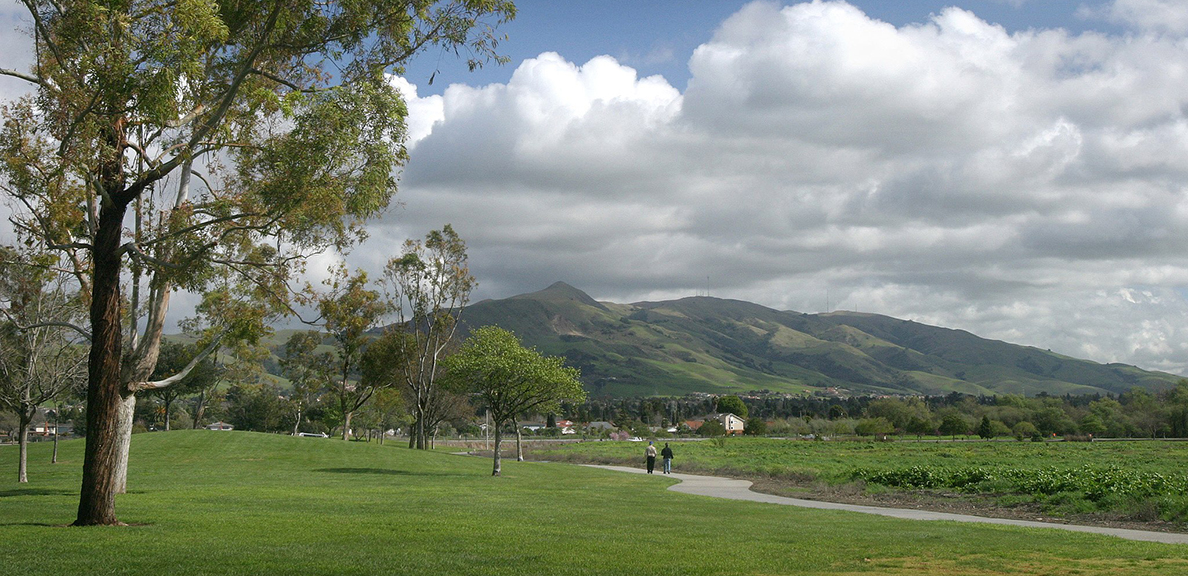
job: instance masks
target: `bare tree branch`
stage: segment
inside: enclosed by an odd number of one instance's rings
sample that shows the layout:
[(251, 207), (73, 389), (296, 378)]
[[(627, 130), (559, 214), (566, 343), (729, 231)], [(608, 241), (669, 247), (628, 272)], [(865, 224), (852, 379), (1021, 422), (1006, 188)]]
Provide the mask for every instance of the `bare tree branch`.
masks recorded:
[(163, 389), (179, 382), (187, 377), (195, 367), (218, 349), (222, 340), (229, 330), (224, 330), (201, 352), (193, 358), (189, 364), (180, 372), (162, 380), (152, 381), (133, 382), (128, 384), (127, 388), (130, 393), (146, 390)]

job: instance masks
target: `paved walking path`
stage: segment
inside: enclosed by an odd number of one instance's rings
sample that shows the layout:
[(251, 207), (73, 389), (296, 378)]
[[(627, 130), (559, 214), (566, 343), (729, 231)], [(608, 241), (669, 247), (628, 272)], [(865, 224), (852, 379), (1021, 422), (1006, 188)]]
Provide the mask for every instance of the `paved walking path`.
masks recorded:
[[(718, 477), (673, 473), (668, 476), (681, 481), (668, 489), (678, 492), (738, 500), (744, 500), (819, 509), (850, 511), (913, 520), (941, 520), (1053, 529), (1109, 535), (1132, 540), (1179, 544), (1188, 544), (1188, 534), (1123, 529), (985, 517), (910, 509), (902, 509), (826, 502), (785, 497), (759, 493), (750, 490), (751, 481)], [(643, 469), (615, 466), (588, 465), (592, 467), (632, 473), (647, 473)]]

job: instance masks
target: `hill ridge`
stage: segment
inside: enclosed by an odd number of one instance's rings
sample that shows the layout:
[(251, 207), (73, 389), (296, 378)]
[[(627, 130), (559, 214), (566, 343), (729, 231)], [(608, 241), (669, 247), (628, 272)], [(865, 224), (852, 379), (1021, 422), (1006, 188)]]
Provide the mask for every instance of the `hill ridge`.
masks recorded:
[(1037, 348), (983, 338), (965, 330), (934, 326), (874, 313), (841, 311), (823, 314), (781, 311), (748, 301), (702, 296), (624, 304), (598, 301), (567, 283), (557, 282), (540, 291), (472, 304), (462, 313), (464, 328), (492, 324), (511, 330), (527, 344), (547, 354), (561, 355), (583, 371), (583, 381), (592, 393), (614, 396), (676, 395), (695, 392), (718, 393), (760, 390), (791, 393), (941, 394), (951, 392), (978, 394), (1119, 393), (1136, 386), (1154, 390), (1172, 386), (1180, 377), (1130, 366), (1076, 359)]

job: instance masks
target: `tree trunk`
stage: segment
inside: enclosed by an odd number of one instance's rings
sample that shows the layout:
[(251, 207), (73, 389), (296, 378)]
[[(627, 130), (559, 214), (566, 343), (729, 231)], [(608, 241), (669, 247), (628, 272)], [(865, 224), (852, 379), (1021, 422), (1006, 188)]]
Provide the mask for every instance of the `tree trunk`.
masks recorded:
[(493, 476), (501, 476), (501, 456), (500, 451), (502, 436), (500, 423), (497, 422), (495, 428), (493, 463)]
[(170, 398), (164, 401), (165, 409), (165, 431), (170, 431), (170, 416), (172, 400), (170, 396)]
[(201, 426), (201, 419), (203, 418), (206, 405), (206, 391), (201, 391), (198, 397), (198, 401), (192, 426), (192, 429), (199, 429)]
[(59, 427), (59, 419), (57, 415), (55, 415), (54, 430), (53, 447), (51, 463), (55, 464), (57, 463)]
[(116, 494), (126, 493), (127, 481), (127, 468), (129, 460), (131, 439), (136, 401), (135, 394), (130, 394), (122, 399), (119, 409), (119, 430), (117, 459), (114, 472), (114, 483)]
[[(103, 202), (93, 246), (93, 278), (90, 314), (92, 337), (88, 363), (87, 428), (80, 499), (75, 525), (116, 525), (114, 472), (118, 449), (119, 408), (122, 400), (121, 361), (123, 354), (121, 331), (120, 273), (121, 267), (119, 246), (126, 205), (109, 198)], [(123, 187), (105, 186), (109, 190), (117, 190)]]
[(27, 483), (27, 460), (28, 438), (28, 428), (32, 418), (32, 414), (26, 407), (22, 406), (18, 415), (19, 425), (18, 435), (19, 449), (18, 474), (18, 483)]
[(299, 432), (299, 426), (301, 422), (302, 416), (302, 410), (299, 408), (297, 411), (296, 419), (292, 434), (293, 436), (297, 436)]
[(516, 441), (517, 461), (524, 461), (522, 445), (522, 430), (517, 422), (516, 427)]
[(349, 439), (349, 433), (353, 412), (346, 412), (344, 416), (344, 421), (342, 435), (342, 439), (345, 441)]

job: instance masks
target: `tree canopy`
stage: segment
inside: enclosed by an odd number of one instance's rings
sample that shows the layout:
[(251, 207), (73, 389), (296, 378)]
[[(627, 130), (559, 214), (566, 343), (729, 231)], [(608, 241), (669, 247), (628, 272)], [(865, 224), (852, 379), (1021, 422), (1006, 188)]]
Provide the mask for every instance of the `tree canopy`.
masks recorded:
[(579, 401), (585, 398), (585, 392), (579, 380), (579, 370), (565, 366), (563, 358), (543, 356), (533, 349), (525, 348), (513, 333), (494, 326), (487, 326), (475, 329), (463, 344), (460, 351), (446, 359), (447, 383), (456, 389), (467, 390), (476, 393), (488, 410), (495, 425), (495, 446), (493, 476), (501, 473), (500, 454), (501, 428), (518, 414), (530, 412), (552, 412), (558, 410), (562, 400)]

